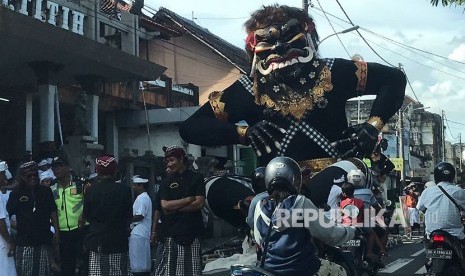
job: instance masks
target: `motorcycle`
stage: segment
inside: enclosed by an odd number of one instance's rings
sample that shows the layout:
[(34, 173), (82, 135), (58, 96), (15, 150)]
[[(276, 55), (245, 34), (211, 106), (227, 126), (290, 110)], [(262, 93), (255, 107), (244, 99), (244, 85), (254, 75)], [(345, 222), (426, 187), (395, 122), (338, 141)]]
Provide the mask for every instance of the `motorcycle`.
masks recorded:
[[(313, 241), (318, 251), (318, 256), (322, 259), (324, 259), (337, 264), (342, 267), (345, 271), (347, 276), (358, 276), (356, 269), (354, 265), (354, 260), (350, 252), (345, 251), (338, 247), (329, 246), (324, 243), (316, 239)], [(258, 266), (244, 265), (239, 264), (231, 266), (231, 275), (264, 276), (280, 276), (281, 274), (274, 272), (266, 270)]]
[(350, 251), (344, 250), (340, 247), (336, 246), (330, 246), (321, 241), (314, 239), (313, 241), (316, 246), (318, 252), (318, 256), (320, 259), (324, 259), (337, 264), (343, 268), (346, 272), (347, 276), (356, 276), (358, 275), (353, 256)]
[(425, 267), (427, 271), (426, 275), (441, 275), (454, 276), (463, 275), (465, 272), (465, 261), (461, 244), (459, 240), (445, 231), (441, 230), (435, 230), (430, 234), (430, 238), (426, 240), (425, 247), (425, 253), (427, 260)]
[(381, 266), (379, 262), (373, 260), (366, 257), (367, 251), (367, 235), (363, 233), (356, 237), (340, 246), (343, 251), (348, 252), (353, 256), (353, 260), (355, 269), (355, 275), (362, 275), (365, 273), (370, 276), (375, 276), (381, 268)]
[[(368, 233), (361, 228), (358, 228), (360, 233), (350, 240), (346, 242), (342, 245), (340, 247), (343, 252), (347, 252), (351, 255), (353, 259), (354, 275), (362, 275), (365, 273), (371, 276), (376, 275), (378, 271), (382, 268), (381, 256), (379, 253), (379, 248), (374, 248), (374, 253), (379, 256), (379, 260), (374, 260), (367, 257)], [(359, 214), (360, 210), (355, 205), (349, 204), (342, 209), (342, 213), (347, 216), (355, 220), (356, 220)]]

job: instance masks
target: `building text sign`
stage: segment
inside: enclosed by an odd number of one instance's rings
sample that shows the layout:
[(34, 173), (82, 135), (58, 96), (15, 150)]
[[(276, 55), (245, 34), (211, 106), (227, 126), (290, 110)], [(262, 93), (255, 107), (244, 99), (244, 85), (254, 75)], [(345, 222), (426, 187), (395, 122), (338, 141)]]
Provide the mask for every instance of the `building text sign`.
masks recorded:
[(33, 17), (43, 22), (47, 22), (53, 25), (73, 32), (78, 34), (83, 35), (84, 23), (85, 14), (75, 11), (65, 6), (62, 6), (54, 2), (46, 0), (22, 0), (18, 1), (8, 0), (1, 0), (2, 4), (22, 14)]

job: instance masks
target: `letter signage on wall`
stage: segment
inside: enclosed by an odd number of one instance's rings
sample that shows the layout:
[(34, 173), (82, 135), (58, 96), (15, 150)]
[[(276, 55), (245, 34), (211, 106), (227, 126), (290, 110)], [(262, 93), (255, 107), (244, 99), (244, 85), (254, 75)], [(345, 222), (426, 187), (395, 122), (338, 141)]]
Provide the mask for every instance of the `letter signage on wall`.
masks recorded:
[(2, 5), (7, 7), (24, 15), (33, 17), (39, 20), (64, 29), (69, 30), (75, 33), (82, 35), (84, 34), (84, 20), (85, 16), (83, 13), (73, 10), (68, 7), (60, 5), (52, 1), (38, 0), (22, 0), (18, 1), (14, 0), (2, 0)]

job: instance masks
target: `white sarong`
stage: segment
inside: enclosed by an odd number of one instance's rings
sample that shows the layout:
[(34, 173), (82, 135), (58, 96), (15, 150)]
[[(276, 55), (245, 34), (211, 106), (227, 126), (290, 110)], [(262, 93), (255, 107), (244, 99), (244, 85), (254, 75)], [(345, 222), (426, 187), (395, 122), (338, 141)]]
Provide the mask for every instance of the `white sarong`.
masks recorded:
[(415, 208), (410, 208), (409, 206), (408, 210), (410, 223), (410, 226), (414, 226), (415, 223), (419, 224), (420, 222), (419, 211)]
[[(13, 257), (8, 257), (7, 252), (7, 248), (5, 247), (0, 247), (0, 276), (14, 276), (18, 275), (16, 273), (15, 262)], [(0, 237), (1, 240), (3, 238), (1, 237)]]
[(129, 239), (129, 252), (130, 264), (131, 272), (151, 272), (151, 260), (150, 241), (149, 239), (136, 235), (131, 235)]

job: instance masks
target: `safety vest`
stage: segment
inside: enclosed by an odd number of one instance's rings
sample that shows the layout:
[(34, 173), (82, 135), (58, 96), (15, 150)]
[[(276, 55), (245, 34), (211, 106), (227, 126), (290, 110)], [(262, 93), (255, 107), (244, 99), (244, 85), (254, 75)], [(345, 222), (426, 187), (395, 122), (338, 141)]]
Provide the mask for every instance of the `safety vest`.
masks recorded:
[(78, 220), (82, 213), (83, 209), (84, 197), (82, 192), (82, 188), (80, 189), (77, 188), (76, 182), (72, 182), (68, 187), (64, 188), (57, 184), (52, 189), (52, 190), (57, 208), (58, 219), (60, 231), (70, 231), (78, 228)]

